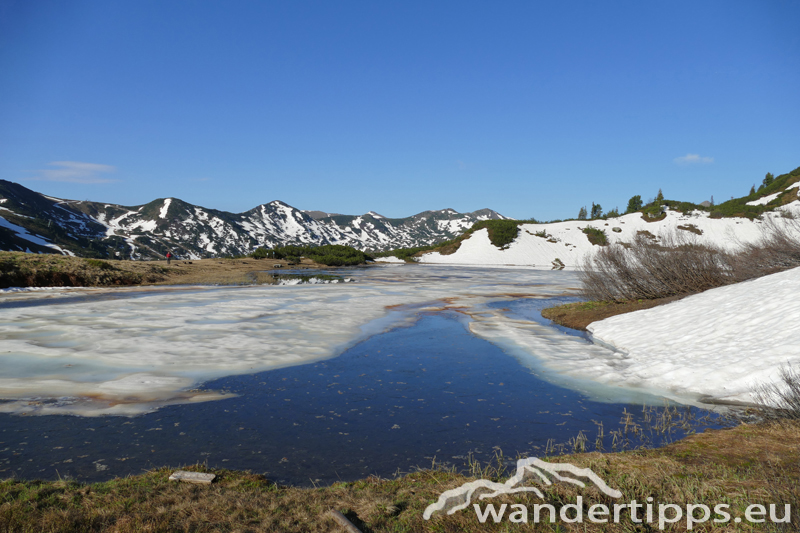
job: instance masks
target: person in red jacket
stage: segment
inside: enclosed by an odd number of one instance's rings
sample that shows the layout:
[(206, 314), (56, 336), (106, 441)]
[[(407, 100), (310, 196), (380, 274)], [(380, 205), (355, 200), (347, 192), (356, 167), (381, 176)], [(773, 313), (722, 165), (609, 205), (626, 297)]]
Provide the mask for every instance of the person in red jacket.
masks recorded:
[(173, 256), (169, 250), (166, 254), (166, 257), (168, 265), (170, 264), (171, 259)]

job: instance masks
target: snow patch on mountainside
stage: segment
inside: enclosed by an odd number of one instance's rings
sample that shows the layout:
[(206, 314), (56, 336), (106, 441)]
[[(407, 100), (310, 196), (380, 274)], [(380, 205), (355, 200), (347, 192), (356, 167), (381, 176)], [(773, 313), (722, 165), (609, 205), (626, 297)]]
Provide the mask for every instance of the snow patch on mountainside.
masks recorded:
[(159, 218), (163, 219), (166, 218), (167, 213), (172, 200), (173, 199), (169, 198), (164, 201), (163, 207), (160, 209)]
[(57, 245), (40, 236), (30, 233), (24, 228), (8, 221), (4, 218), (0, 216), (0, 226), (17, 234), (17, 236), (37, 245), (48, 247), (58, 251), (66, 255), (73, 255), (73, 254), (63, 249)]
[(754, 201), (746, 202), (746, 205), (757, 206), (761, 205), (765, 205), (779, 196), (784, 192), (779, 190), (779, 192), (765, 196)]
[[(423, 212), (410, 217), (389, 219), (373, 211), (357, 217), (317, 211), (305, 212), (276, 200), (239, 214), (211, 210), (189, 204), (177, 198), (159, 199), (144, 205), (131, 207), (90, 201), (63, 200), (43, 195), (12, 182), (0, 180), (0, 197), (3, 215), (11, 224), (28, 229), (24, 232), (0, 237), (0, 249), (43, 251), (39, 244), (26, 238), (32, 234), (49, 241), (58, 241), (60, 248), (80, 254), (90, 245), (94, 256), (105, 249), (109, 257), (137, 259), (160, 258), (168, 251), (181, 258), (196, 259), (210, 256), (247, 254), (261, 246), (269, 248), (288, 245), (309, 245), (342, 244), (369, 251), (429, 245), (450, 239), (479, 220), (506, 217), (487, 209), (462, 214), (450, 209)], [(42, 219), (46, 222), (47, 232), (40, 233)]]
[(419, 262), (428, 263), (474, 265), (513, 265), (549, 268), (560, 262), (569, 268), (576, 268), (587, 255), (595, 253), (600, 247), (592, 244), (583, 232), (584, 228), (594, 228), (605, 231), (610, 244), (632, 242), (638, 233), (649, 234), (657, 241), (665, 234), (677, 232), (695, 242), (716, 245), (733, 251), (746, 244), (758, 241), (771, 223), (779, 227), (790, 227), (794, 222), (793, 218), (800, 217), (800, 201), (795, 201), (772, 212), (763, 213), (762, 219), (732, 218), (710, 218), (709, 213), (697, 211), (685, 215), (676, 211), (668, 211), (664, 220), (650, 222), (644, 219), (642, 213), (634, 213), (604, 220), (576, 220), (546, 224), (520, 224), (518, 237), (503, 251), (490, 242), (487, 228), (477, 231), (463, 241), (457, 251), (449, 255), (432, 252), (422, 255)]

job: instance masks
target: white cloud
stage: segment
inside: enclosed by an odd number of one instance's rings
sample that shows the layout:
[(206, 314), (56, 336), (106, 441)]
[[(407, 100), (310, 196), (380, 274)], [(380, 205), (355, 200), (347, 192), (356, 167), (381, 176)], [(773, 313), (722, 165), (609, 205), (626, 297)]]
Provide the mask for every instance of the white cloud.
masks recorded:
[(57, 168), (39, 170), (39, 175), (29, 179), (34, 180), (64, 182), (86, 184), (96, 184), (120, 181), (102, 176), (116, 171), (116, 167), (101, 164), (71, 161), (55, 161), (47, 164)]
[(677, 164), (681, 165), (704, 164), (710, 164), (714, 162), (714, 157), (704, 157), (697, 154), (691, 154), (675, 158), (674, 161)]

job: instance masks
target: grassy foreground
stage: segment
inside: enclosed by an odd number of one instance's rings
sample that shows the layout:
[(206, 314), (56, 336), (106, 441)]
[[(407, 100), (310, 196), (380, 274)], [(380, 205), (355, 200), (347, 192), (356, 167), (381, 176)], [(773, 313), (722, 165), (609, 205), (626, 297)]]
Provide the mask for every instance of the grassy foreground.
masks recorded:
[(166, 261), (97, 260), (52, 254), (33, 254), (21, 252), (0, 252), (0, 288), (15, 287), (65, 287), (69, 286), (90, 287), (144, 285), (199, 284), (245, 284), (269, 282), (262, 271), (272, 269), (276, 264), (294, 269), (330, 268), (303, 257), (296, 265), (284, 259), (231, 259), (173, 260), (169, 266)]
[[(199, 531), (305, 532), (344, 531), (326, 514), (331, 508), (341, 511), (363, 532), (594, 531), (626, 532), (659, 530), (657, 522), (651, 527), (633, 524), (625, 512), (619, 524), (573, 524), (557, 519), (555, 523), (541, 523), (513, 524), (508, 521), (480, 523), (472, 507), (449, 516), (437, 514), (429, 521), (423, 520), (423, 510), (443, 492), (476, 478), (440, 470), (419, 471), (393, 480), (373, 478), (321, 488), (279, 487), (259, 475), (194, 466), (188, 470), (216, 472), (218, 479), (208, 487), (168, 482), (170, 470), (166, 468), (127, 478), (87, 485), (69, 481), (22, 481), (11, 479), (0, 482), (0, 532), (154, 531)], [(531, 509), (535, 503), (570, 504), (581, 494), (585, 508), (600, 502), (612, 507), (615, 502), (645, 501), (651, 496), (655, 504), (705, 504), (712, 508), (721, 502), (730, 505), (731, 524), (694, 524), (694, 531), (766, 531), (797, 530), (800, 497), (800, 425), (773, 423), (741, 426), (693, 435), (663, 448), (607, 454), (593, 453), (553, 457), (551, 462), (566, 462), (590, 468), (611, 487), (620, 490), (624, 496), (616, 501), (591, 487), (580, 489), (561, 482), (544, 491), (546, 503), (530, 493), (498, 497), (480, 504), (522, 504)], [(783, 503), (792, 505), (792, 524), (768, 524), (733, 523), (733, 517), (743, 517), (748, 505), (778, 503), (778, 518), (783, 516)], [(686, 531), (686, 520), (664, 525), (666, 531)], [(484, 478), (505, 479), (491, 468), (474, 472)]]

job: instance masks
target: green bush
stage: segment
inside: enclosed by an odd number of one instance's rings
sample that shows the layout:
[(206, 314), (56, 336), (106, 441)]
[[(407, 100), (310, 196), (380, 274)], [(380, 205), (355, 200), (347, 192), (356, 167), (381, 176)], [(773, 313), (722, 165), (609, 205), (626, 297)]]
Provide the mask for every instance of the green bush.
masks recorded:
[(512, 220), (483, 220), (475, 223), (469, 231), (471, 233), (484, 228), (488, 229), (489, 238), (492, 244), (501, 249), (511, 244), (518, 234), (520, 221)]
[(271, 252), (265, 248), (264, 247), (260, 247), (253, 251), (250, 255), (250, 257), (256, 259), (263, 259), (267, 258), (271, 256)]
[(586, 234), (591, 244), (601, 246), (606, 246), (608, 243), (608, 239), (607, 235), (604, 230), (603, 230), (589, 226), (582, 230), (584, 234)]
[(363, 264), (372, 259), (372, 257), (350, 246), (338, 245), (324, 245), (320, 246), (288, 246), (278, 247), (271, 250), (261, 247), (249, 255), (257, 259), (271, 257), (278, 259), (284, 259), (291, 264), (299, 263), (301, 257), (306, 257), (318, 263), (330, 266), (349, 266)]
[(429, 251), (453, 244), (455, 243), (455, 239), (431, 245), (396, 249), (372, 254), (375, 257), (386, 257), (393, 256), (408, 262), (417, 262), (416, 254), (420, 252)]

